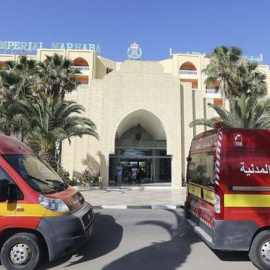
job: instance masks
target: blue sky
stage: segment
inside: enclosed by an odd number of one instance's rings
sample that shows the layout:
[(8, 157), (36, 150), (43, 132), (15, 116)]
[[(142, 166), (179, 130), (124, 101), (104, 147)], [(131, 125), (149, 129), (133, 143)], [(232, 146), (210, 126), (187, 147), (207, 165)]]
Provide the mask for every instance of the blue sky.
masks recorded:
[(139, 44), (143, 52), (142, 59), (149, 60), (161, 60), (169, 58), (169, 48), (172, 48), (173, 52), (193, 52), (210, 53), (215, 47), (223, 45), (240, 47), (245, 55), (258, 57), (261, 52), (264, 57), (263, 64), (270, 65), (270, 0), (181, 0), (65, 0), (0, 0), (0, 41), (38, 41), (47, 44), (54, 42), (72, 42), (101, 44), (102, 56), (117, 61), (123, 61), (127, 59), (127, 50), (131, 43), (135, 42)]

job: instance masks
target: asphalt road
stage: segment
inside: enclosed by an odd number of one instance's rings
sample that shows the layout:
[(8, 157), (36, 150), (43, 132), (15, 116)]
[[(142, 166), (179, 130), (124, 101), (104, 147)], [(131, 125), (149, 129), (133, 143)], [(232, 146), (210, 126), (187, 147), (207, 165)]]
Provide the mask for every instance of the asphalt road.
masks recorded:
[[(53, 262), (44, 261), (39, 269), (41, 270), (50, 269), (80, 269), (103, 270), (173, 270), (177, 269), (186, 270), (247, 270), (256, 269), (249, 260), (248, 256), (246, 252), (215, 252), (208, 248), (184, 221), (183, 210), (158, 210), (132, 209), (126, 210), (104, 209), (95, 211), (96, 218), (95, 231), (90, 240), (84, 243), (81, 249), (75, 254), (66, 256), (63, 258)], [(5, 268), (0, 266), (1, 270)]]

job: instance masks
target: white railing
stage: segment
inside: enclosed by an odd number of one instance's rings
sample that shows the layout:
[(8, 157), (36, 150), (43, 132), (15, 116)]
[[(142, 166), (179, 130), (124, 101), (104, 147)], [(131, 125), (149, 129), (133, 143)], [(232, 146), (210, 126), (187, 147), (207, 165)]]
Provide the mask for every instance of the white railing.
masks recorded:
[(180, 78), (185, 79), (198, 79), (198, 72), (195, 70), (179, 70), (179, 78), (182, 79)]
[(184, 74), (193, 75), (197, 75), (198, 74), (196, 70), (179, 70), (179, 74)]
[(80, 70), (81, 71), (87, 71), (85, 70), (89, 71), (89, 66), (71, 66), (71, 68)]
[(76, 69), (80, 71), (81, 72), (77, 74), (80, 75), (89, 75), (89, 66), (71, 66), (72, 69)]
[(219, 92), (219, 91), (215, 89), (217, 88), (206, 88), (206, 93), (209, 94), (215, 94)]
[(206, 88), (206, 96), (209, 97), (216, 98), (220, 98), (222, 97), (222, 93), (218, 90), (215, 89), (217, 88)]

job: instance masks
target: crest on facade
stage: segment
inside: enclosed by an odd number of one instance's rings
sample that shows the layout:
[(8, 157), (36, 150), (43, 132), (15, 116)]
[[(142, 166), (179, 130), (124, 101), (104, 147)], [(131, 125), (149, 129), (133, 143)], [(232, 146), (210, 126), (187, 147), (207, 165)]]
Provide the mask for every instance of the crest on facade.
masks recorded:
[(136, 43), (132, 43), (134, 44), (131, 44), (127, 51), (128, 59), (137, 60), (137, 59), (141, 59), (142, 53), (142, 49), (138, 46), (140, 45)]

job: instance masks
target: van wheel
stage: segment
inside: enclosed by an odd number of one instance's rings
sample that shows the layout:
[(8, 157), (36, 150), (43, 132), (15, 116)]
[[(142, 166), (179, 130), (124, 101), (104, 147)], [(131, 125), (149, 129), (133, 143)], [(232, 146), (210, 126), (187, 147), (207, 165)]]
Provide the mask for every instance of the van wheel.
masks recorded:
[(254, 239), (251, 245), (251, 247), (249, 253), (250, 260), (252, 261), (254, 265), (256, 265), (259, 269), (264, 270), (270, 270), (270, 230), (265, 230), (258, 234)]
[(1, 253), (1, 260), (3, 264), (7, 270), (14, 270), (18, 269), (23, 270), (32, 270), (36, 267), (39, 262), (40, 258), (40, 248), (38, 242), (38, 238), (34, 235), (30, 233), (18, 233), (7, 239), (2, 248)]

